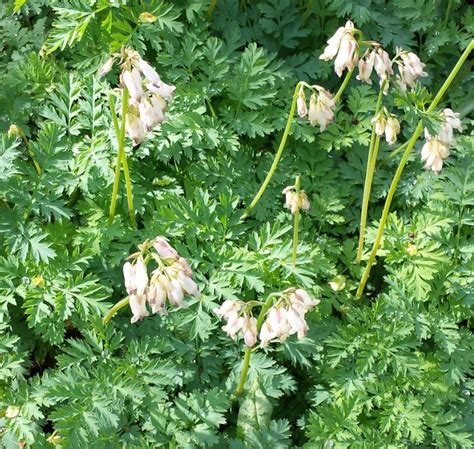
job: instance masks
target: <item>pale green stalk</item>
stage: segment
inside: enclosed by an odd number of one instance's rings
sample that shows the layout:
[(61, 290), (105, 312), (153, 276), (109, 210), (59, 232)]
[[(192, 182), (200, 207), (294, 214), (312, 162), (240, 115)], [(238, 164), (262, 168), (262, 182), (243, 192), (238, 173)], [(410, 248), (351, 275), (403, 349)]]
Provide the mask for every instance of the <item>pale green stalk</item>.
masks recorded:
[[(412, 136), (408, 142), (407, 146), (395, 174), (390, 187), (384, 206), (381, 219), (371, 253), (366, 267), (355, 296), (359, 299), (362, 295), (378, 250), (381, 241), (394, 194), (404, 168), (414, 146), (423, 129), (422, 121), (420, 120)], [(461, 56), (448, 77), (443, 84), (426, 112), (433, 112), (436, 107), (439, 103), (474, 47), (474, 40), (472, 40)]]
[(128, 209), (132, 226), (136, 227), (135, 213), (134, 209), (132, 187), (125, 151), (125, 130), (126, 116), (128, 109), (129, 95), (128, 91), (124, 86), (122, 97), (122, 118), (121, 125), (119, 125), (115, 109), (115, 102), (112, 93), (109, 97), (109, 101), (114, 129), (117, 138), (118, 146), (118, 152), (115, 170), (115, 174), (109, 214), (109, 225), (112, 224), (115, 213), (120, 177), (120, 170), (123, 165), (125, 179)]
[[(296, 266), (297, 257), (297, 253), (299, 233), (300, 210), (297, 206), (294, 216), (293, 234), (292, 257), (292, 266)], [(295, 190), (299, 197), (300, 189), (300, 176), (297, 176), (295, 183)]]
[[(356, 264), (360, 263), (362, 257), (368, 213), (368, 208), (370, 197), (372, 183), (375, 169), (375, 165), (377, 154), (375, 154), (375, 159), (373, 154), (378, 152), (378, 147), (380, 140), (379, 136), (376, 135), (375, 130), (375, 124), (373, 124), (372, 129), (371, 138), (369, 146), (368, 156), (362, 203), (360, 223), (360, 229), (358, 246), (358, 250), (356, 258)], [(379, 93), (376, 105), (374, 118), (380, 112), (382, 104), (383, 93), (385, 82), (385, 80), (380, 87)]]
[(127, 297), (121, 300), (114, 305), (104, 317), (103, 320), (103, 324), (107, 326), (108, 323), (115, 314), (120, 310), (125, 307), (129, 304), (129, 298), (127, 295)]
[[(238, 385), (235, 391), (235, 395), (239, 396), (242, 394), (245, 384), (250, 363), (251, 354), (253, 349), (247, 346), (244, 353), (244, 357), (242, 365), (241, 374), (239, 380)], [(272, 305), (275, 294), (270, 294), (264, 304), (257, 319), (257, 334), (259, 333), (267, 312)]]

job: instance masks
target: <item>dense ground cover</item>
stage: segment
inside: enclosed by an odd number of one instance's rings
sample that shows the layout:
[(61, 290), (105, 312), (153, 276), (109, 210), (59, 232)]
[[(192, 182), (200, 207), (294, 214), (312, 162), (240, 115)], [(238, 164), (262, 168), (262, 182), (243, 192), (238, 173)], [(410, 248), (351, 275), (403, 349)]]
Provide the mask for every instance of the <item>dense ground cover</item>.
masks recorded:
[[(357, 448), (474, 447), (474, 404), (472, 315), (474, 267), (472, 235), (474, 199), (472, 61), (464, 63), (436, 110), (426, 112), (430, 102), (474, 36), (473, 9), (458, 0), (379, 0), (243, 1), (219, 0), (211, 12), (207, 1), (17, 0), (0, 5), (0, 440), (6, 448), (28, 447), (103, 448), (108, 447)], [(334, 94), (342, 84), (333, 64), (319, 59), (329, 37), (350, 18), (366, 39), (380, 42), (393, 58), (398, 46), (419, 56), (427, 73), (405, 94), (393, 83), (383, 105), (400, 121), (399, 143), (410, 140), (420, 118), (435, 136), (440, 124), (438, 112), (448, 107), (460, 114), (463, 126), (439, 175), (425, 168), (419, 153), (426, 142), (421, 135), (410, 155), (393, 200), (378, 255), (361, 299), (355, 296), (370, 253), (393, 175), (403, 154), (381, 139), (369, 208), (366, 242), (361, 264), (356, 264), (361, 208), (372, 123), (379, 90), (375, 75), (371, 86), (351, 78), (337, 105), (335, 120), (323, 131), (295, 115), (282, 159), (261, 200), (245, 219), (241, 218), (267, 174), (280, 143), (297, 82), (318, 83)], [(118, 65), (102, 77), (97, 73), (112, 53), (133, 47), (175, 90), (166, 112), (168, 119), (153, 129), (139, 146), (126, 137), (125, 147), (133, 191), (135, 228), (129, 218), (125, 181), (120, 180), (115, 217), (108, 223), (118, 148), (108, 94), (119, 84)], [(122, 308), (105, 324), (103, 318), (113, 305), (138, 288), (123, 282), (122, 265), (141, 243), (162, 235), (190, 265), (201, 296), (188, 281), (187, 308), (169, 307), (169, 315), (150, 315), (132, 324), (130, 308)], [(228, 300), (242, 300), (259, 310), (269, 294), (299, 287), (321, 302), (306, 313), (307, 335), (299, 340), (296, 335), (253, 351), (243, 392), (236, 396), (245, 349), (243, 339), (232, 340), (220, 329), (225, 323), (212, 311)], [(301, 211), (296, 264), (293, 260), (293, 215), (285, 206), (284, 187), (293, 185), (297, 175), (312, 207)], [(164, 243), (154, 257), (151, 243), (142, 254), (163, 270), (175, 269), (175, 255)], [(179, 306), (183, 300), (175, 290), (171, 302)], [(115, 88), (118, 117), (123, 100)], [(191, 272), (181, 261), (179, 277)], [(251, 331), (244, 341), (253, 344)]]

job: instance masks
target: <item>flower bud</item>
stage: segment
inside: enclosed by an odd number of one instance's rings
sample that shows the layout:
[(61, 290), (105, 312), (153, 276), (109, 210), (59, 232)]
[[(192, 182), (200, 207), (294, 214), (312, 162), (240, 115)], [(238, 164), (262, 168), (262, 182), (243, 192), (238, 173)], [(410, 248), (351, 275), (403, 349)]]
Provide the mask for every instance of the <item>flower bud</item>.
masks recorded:
[(253, 347), (256, 343), (257, 339), (257, 321), (254, 317), (246, 316), (243, 318), (242, 329), (244, 336), (244, 340), (245, 344), (249, 347)]
[(387, 120), (385, 128), (385, 134), (386, 140), (389, 145), (392, 145), (396, 142), (397, 138), (398, 133), (399, 135), (400, 130), (400, 126), (399, 122), (396, 117), (392, 116), (390, 116)]
[(387, 121), (385, 115), (385, 113), (381, 110), (372, 120), (372, 124), (375, 125), (375, 133), (380, 137), (384, 135), (386, 125)]
[(418, 252), (417, 246), (413, 244), (408, 244), (406, 248), (407, 254), (412, 257), (414, 257)]
[(361, 59), (358, 64), (359, 73), (356, 78), (357, 79), (371, 85), (372, 81), (370, 78), (373, 70), (375, 58), (375, 51), (372, 51), (365, 59)]
[(320, 127), (320, 131), (324, 131), (328, 125), (328, 124), (332, 122), (334, 118), (334, 112), (336, 105), (330, 93), (322, 88), (319, 91), (319, 95), (312, 94), (310, 100), (310, 105), (308, 113), (308, 118), (312, 127), (319, 123)]
[(113, 66), (114, 60), (113, 56), (112, 58), (111, 56), (103, 65), (100, 69), (99, 72), (99, 76), (102, 77), (109, 73)]
[(140, 256), (137, 261), (135, 267), (135, 288), (138, 295), (143, 295), (146, 291), (148, 283), (148, 277), (147, 270), (146, 266), (142, 257)]
[(260, 347), (262, 348), (266, 347), (272, 338), (274, 338), (274, 334), (273, 334), (271, 326), (268, 321), (265, 321), (262, 326), (259, 333)]
[(21, 130), (17, 125), (13, 124), (9, 126), (8, 135), (11, 136), (20, 136), (21, 134)]
[(341, 40), (340, 48), (335, 61), (335, 72), (340, 78), (344, 69), (352, 70), (358, 62), (358, 57), (357, 50), (358, 44), (352, 33), (345, 33)]
[(20, 413), (20, 408), (17, 406), (12, 405), (7, 407), (5, 413), (5, 417), (9, 418), (10, 419), (16, 418)]
[(237, 312), (233, 312), (228, 315), (228, 320), (226, 325), (221, 328), (227, 333), (227, 335), (230, 337), (235, 341), (237, 337), (237, 333), (241, 330), (243, 323), (243, 318), (238, 316)]
[(301, 86), (298, 93), (297, 102), (297, 110), (298, 114), (302, 119), (306, 116), (308, 112), (307, 108), (305, 95), (303, 86)]

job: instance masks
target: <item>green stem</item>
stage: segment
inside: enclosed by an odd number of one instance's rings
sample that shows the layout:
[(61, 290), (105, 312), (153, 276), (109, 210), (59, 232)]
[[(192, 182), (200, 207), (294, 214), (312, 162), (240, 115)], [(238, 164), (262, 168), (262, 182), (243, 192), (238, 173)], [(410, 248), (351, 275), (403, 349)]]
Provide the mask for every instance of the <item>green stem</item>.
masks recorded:
[(348, 71), (343, 81), (343, 82), (337, 92), (334, 96), (333, 98), (336, 103), (339, 99), (347, 86), (351, 78), (354, 71), (354, 69)]
[[(297, 256), (297, 252), (299, 232), (300, 210), (299, 206), (295, 211), (294, 216), (293, 236), (292, 257), (292, 265), (296, 267)], [(300, 176), (297, 175), (295, 183), (295, 191), (299, 196), (300, 188)]]
[(125, 178), (127, 199), (129, 213), (132, 226), (136, 228), (135, 214), (133, 202), (133, 196), (130, 176), (125, 151), (125, 131), (126, 115), (128, 111), (129, 94), (127, 89), (123, 87), (122, 100), (122, 111), (121, 124), (119, 125), (115, 109), (115, 103), (113, 95), (109, 95), (109, 104), (111, 111), (112, 119), (118, 144), (118, 152), (115, 170), (115, 174), (109, 214), (109, 225), (112, 224), (115, 213), (120, 177), (120, 170), (123, 165)]
[(453, 0), (448, 0), (448, 4), (446, 9), (445, 16), (443, 24), (444, 27), (448, 22), (450, 13), (452, 8)]
[[(109, 212), (109, 226), (112, 224), (115, 213), (118, 191), (120, 178), (121, 160), (121, 150), (119, 145), (116, 162), (115, 169), (115, 173), (110, 207)], [(112, 119), (117, 140), (117, 142), (120, 142), (120, 129), (117, 118), (115, 108), (115, 100), (113, 94), (109, 94), (109, 106), (111, 113)]]
[[(240, 396), (243, 391), (247, 377), (249, 367), (250, 363), (251, 354), (253, 349), (247, 346), (244, 353), (244, 359), (242, 365), (241, 374), (239, 380), (238, 385), (235, 391), (235, 396)], [(273, 303), (273, 299), (275, 296), (275, 294), (270, 294), (264, 304), (257, 319), (257, 334), (259, 333), (267, 312)]]
[[(374, 159), (375, 147), (377, 145), (377, 153), (380, 139), (375, 132), (375, 124), (373, 124), (369, 148), (364, 187), (360, 223), (360, 227), (358, 249), (356, 259), (356, 264), (360, 263), (362, 257), (368, 212), (368, 208), (372, 184), (375, 168), (376, 154)], [(380, 112), (382, 104), (383, 92), (385, 81), (380, 88), (376, 105), (374, 118)]]
[(103, 320), (103, 324), (107, 326), (108, 323), (115, 314), (121, 309), (127, 306), (129, 302), (129, 300), (128, 295), (127, 297), (121, 300), (114, 305), (104, 317)]
[(24, 142), (27, 147), (30, 156), (32, 160), (38, 175), (41, 175), (41, 168), (35, 158), (34, 153), (31, 146), (29, 141), (26, 135), (22, 129), (18, 127), (18, 130), (20, 135)]
[(385, 157), (382, 161), (382, 163), (386, 163), (388, 160), (392, 159), (401, 152), (403, 151), (408, 143), (408, 141), (407, 141), (392, 151), (391, 150), (390, 154)]
[(240, 396), (242, 394), (245, 384), (249, 367), (252, 350), (252, 348), (248, 347), (245, 350), (244, 357), (242, 365), (241, 373), (238, 385), (236, 389), (235, 394), (236, 396)]
[[(393, 179), (386, 199), (380, 223), (369, 259), (355, 296), (359, 299), (362, 295), (378, 250), (381, 241), (394, 194), (404, 168), (414, 146), (423, 129), (422, 121), (420, 120), (412, 136), (408, 142), (406, 149), (400, 162)], [(439, 103), (474, 47), (474, 40), (472, 40), (458, 60), (456, 64), (436, 95), (427, 111), (432, 112)]]
[(298, 82), (295, 88), (293, 98), (291, 105), (290, 112), (288, 117), (286, 126), (278, 149), (273, 162), (267, 175), (262, 185), (249, 206), (244, 213), (241, 218), (242, 220), (249, 216), (250, 213), (254, 208), (259, 201), (266, 189), (277, 168), (279, 161), (281, 157), (286, 144), (287, 138), (293, 121), (296, 108), (296, 104), (299, 90), (301, 84), (302, 83)]

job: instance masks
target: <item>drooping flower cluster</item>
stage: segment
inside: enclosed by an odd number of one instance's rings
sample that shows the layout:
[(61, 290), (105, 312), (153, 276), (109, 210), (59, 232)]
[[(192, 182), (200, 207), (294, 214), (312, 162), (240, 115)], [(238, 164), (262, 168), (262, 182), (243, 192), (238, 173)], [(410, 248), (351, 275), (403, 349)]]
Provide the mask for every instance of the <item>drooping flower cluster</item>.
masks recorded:
[(424, 70), (425, 64), (422, 63), (418, 56), (414, 53), (405, 51), (400, 48), (397, 48), (396, 61), (398, 65), (398, 69), (397, 82), (402, 90), (406, 90), (407, 86), (413, 88), (417, 80), (428, 75)]
[(120, 75), (120, 86), (127, 89), (129, 94), (129, 105), (126, 116), (126, 130), (134, 145), (137, 145), (145, 140), (146, 132), (150, 131), (158, 124), (165, 120), (165, 112), (168, 102), (172, 100), (174, 93), (175, 87), (164, 83), (156, 71), (149, 63), (142, 59), (138, 52), (130, 48), (125, 48), (119, 53), (112, 55), (102, 67), (99, 72), (102, 77), (112, 69), (115, 59), (120, 59), (122, 71)]
[(321, 301), (312, 299), (304, 289), (289, 289), (284, 292), (282, 297), (270, 308), (259, 332), (260, 347), (265, 347), (273, 340), (277, 339), (283, 343), (290, 335), (297, 334), (298, 339), (305, 337), (309, 328), (305, 319), (305, 314), (311, 309), (317, 305)]
[[(179, 255), (175, 249), (162, 237), (158, 237), (154, 240), (145, 242), (139, 246), (140, 252), (130, 256), (134, 259), (133, 263), (127, 261), (123, 267), (124, 280), (126, 289), (129, 296), (129, 303), (133, 316), (130, 322), (134, 323), (149, 315), (146, 304), (150, 306), (152, 313), (163, 315), (167, 314), (166, 301), (177, 307), (187, 307), (183, 297), (187, 294), (198, 297), (200, 293), (198, 287), (192, 278), (192, 271), (187, 261)], [(149, 279), (146, 261), (151, 257), (157, 264), (157, 268), (153, 270)], [(156, 251), (150, 251), (152, 247)]]
[(260, 347), (265, 347), (273, 340), (278, 339), (283, 343), (290, 335), (297, 334), (299, 340), (306, 335), (308, 328), (304, 315), (321, 301), (311, 299), (307, 292), (301, 289), (290, 288), (278, 294), (278, 299), (266, 313), (264, 322), (259, 330), (257, 321), (252, 315), (246, 303), (242, 301), (227, 300), (218, 308), (214, 309), (214, 313), (228, 322), (221, 328), (234, 340), (242, 336), (247, 347), (253, 347), (260, 339)]
[(375, 126), (375, 131), (378, 136), (381, 137), (385, 134), (385, 139), (389, 145), (393, 145), (396, 141), (398, 135), (400, 131), (400, 124), (398, 120), (394, 114), (389, 114), (387, 110), (384, 108), (379, 111), (379, 112), (372, 120), (372, 122)]
[(295, 214), (298, 210), (302, 209), (306, 211), (310, 210), (310, 203), (306, 194), (304, 190), (300, 190), (298, 193), (295, 189), (295, 186), (287, 186), (282, 192), (285, 196), (285, 206), (290, 210), (292, 214)]
[(424, 130), (426, 142), (422, 148), (421, 153), (421, 157), (425, 164), (425, 168), (429, 169), (438, 174), (442, 170), (443, 162), (449, 155), (449, 149), (453, 147), (456, 143), (453, 130), (462, 131), (462, 124), (459, 118), (459, 113), (454, 113), (451, 109), (447, 108), (442, 111), (444, 121), (437, 135), (433, 137), (426, 128)]
[(312, 90), (312, 92), (310, 99), (309, 110), (307, 107), (304, 89), (305, 85), (301, 84), (298, 94), (297, 101), (297, 110), (298, 114), (301, 118), (305, 118), (307, 116), (310, 122), (311, 126), (320, 125), (320, 130), (324, 131), (330, 122), (331, 123), (334, 119), (334, 112), (336, 108), (336, 104), (330, 92), (318, 85), (306, 86)]
[(326, 61), (331, 60), (335, 58), (335, 72), (340, 77), (345, 69), (352, 70), (357, 65), (358, 59), (358, 43), (353, 34), (357, 31), (354, 27), (354, 25), (350, 20), (346, 22), (345, 27), (340, 27), (332, 37), (327, 41), (327, 45), (323, 53), (319, 58)]

